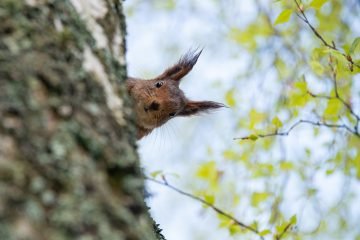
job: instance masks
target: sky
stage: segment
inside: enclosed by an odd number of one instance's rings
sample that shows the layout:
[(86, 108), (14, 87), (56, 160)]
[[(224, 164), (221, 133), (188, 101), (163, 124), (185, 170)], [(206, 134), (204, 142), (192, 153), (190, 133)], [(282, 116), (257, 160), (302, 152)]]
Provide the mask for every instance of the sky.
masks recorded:
[[(209, 100), (223, 102), (223, 93), (226, 85), (230, 85), (237, 72), (236, 66), (240, 65), (238, 60), (228, 60), (227, 56), (219, 49), (213, 48), (214, 42), (206, 42), (208, 37), (213, 38), (216, 31), (208, 23), (208, 18), (214, 18), (214, 16), (206, 16), (202, 17), (192, 16), (184, 9), (179, 6), (179, 10), (174, 14), (159, 11), (153, 16), (151, 5), (141, 4), (127, 20), (128, 27), (127, 46), (128, 75), (137, 77), (150, 78), (162, 72), (165, 68), (175, 63), (188, 49), (196, 47), (204, 47), (204, 50), (192, 72), (181, 82), (181, 88), (190, 99), (199, 100)], [(169, 181), (175, 185), (184, 188), (192, 184), (183, 180), (187, 178), (187, 172), (195, 170), (191, 165), (205, 160), (202, 156), (206, 155), (206, 145), (219, 146), (224, 145), (222, 139), (227, 137), (229, 142), (233, 141), (231, 128), (225, 128), (230, 109), (223, 109), (209, 115), (204, 115), (193, 118), (175, 118), (159, 129), (155, 130), (152, 134), (139, 142), (139, 151), (142, 164), (148, 174), (158, 170), (177, 175), (173, 177), (169, 176)], [(153, 195), (148, 201), (153, 216), (160, 225), (166, 238), (170, 240), (199, 239), (228, 239), (227, 230), (218, 231), (209, 237), (208, 231), (217, 227), (216, 216), (211, 211), (204, 212), (201, 204), (161, 186), (154, 184), (148, 183), (148, 187)], [(207, 11), (214, 11), (213, 6), (202, 1)], [(221, 81), (221, 86), (217, 87), (217, 81)]]

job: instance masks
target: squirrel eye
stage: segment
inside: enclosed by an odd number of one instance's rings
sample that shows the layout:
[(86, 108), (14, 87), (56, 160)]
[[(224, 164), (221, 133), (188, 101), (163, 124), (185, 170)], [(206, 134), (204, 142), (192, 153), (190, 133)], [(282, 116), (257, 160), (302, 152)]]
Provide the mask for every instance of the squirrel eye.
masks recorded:
[(176, 114), (177, 113), (173, 112), (169, 114), (170, 117), (174, 117)]
[(160, 88), (164, 83), (163, 81), (158, 81), (160, 82), (156, 82), (155, 85), (156, 88)]

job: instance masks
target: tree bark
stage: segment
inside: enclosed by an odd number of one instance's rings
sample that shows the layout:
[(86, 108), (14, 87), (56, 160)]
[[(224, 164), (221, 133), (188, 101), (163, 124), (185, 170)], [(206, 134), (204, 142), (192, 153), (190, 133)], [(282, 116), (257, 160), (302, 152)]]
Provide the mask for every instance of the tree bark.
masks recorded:
[(135, 145), (135, 127), (130, 100), (127, 95), (124, 82), (126, 78), (125, 53), (125, 22), (122, 12), (122, 2), (117, 0), (61, 0), (1, 0), (0, 9), (0, 239), (112, 239), (134, 239), (149, 240), (156, 239), (151, 218), (144, 203), (144, 184)]

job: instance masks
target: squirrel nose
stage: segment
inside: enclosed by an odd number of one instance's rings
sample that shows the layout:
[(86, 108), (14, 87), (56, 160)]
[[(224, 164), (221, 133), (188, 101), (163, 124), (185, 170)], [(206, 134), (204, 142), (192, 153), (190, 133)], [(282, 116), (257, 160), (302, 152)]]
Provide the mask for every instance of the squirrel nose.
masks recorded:
[(149, 106), (144, 108), (144, 109), (147, 113), (148, 110), (152, 110), (155, 111), (159, 110), (160, 104), (158, 102), (154, 101), (149, 105)]

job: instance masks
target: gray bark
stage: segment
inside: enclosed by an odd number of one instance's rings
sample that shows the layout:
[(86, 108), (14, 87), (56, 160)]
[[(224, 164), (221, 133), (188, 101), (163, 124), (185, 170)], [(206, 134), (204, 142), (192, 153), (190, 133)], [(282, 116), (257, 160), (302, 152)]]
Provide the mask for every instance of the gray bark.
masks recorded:
[(122, 2), (115, 0), (98, 0), (99, 6), (90, 6), (95, 1), (19, 0), (1, 0), (0, 7), (0, 239), (113, 239), (156, 239), (153, 229), (153, 224), (144, 202), (144, 184), (135, 145), (135, 127), (131, 105), (124, 84), (126, 76), (124, 37), (125, 33), (125, 22), (122, 13)]

